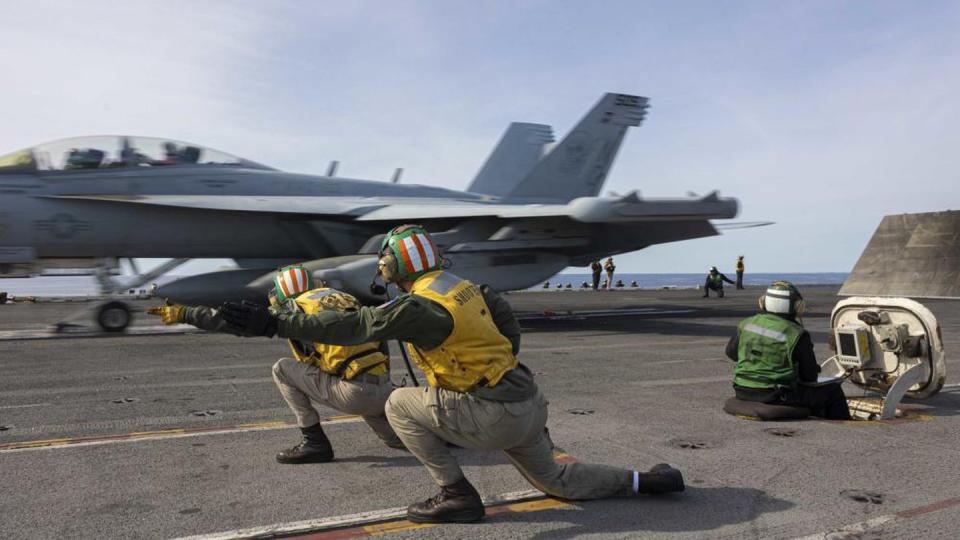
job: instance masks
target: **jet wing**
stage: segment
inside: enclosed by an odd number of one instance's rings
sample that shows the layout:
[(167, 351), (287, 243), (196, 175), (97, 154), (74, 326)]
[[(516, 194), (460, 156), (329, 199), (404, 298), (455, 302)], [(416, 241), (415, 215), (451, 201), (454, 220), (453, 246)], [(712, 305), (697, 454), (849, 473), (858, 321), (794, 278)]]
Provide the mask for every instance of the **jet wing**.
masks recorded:
[(83, 200), (206, 210), (244, 212), (282, 213), (291, 214), (360, 216), (386, 204), (372, 199), (351, 197), (303, 197), (239, 195), (235, 196), (225, 195), (210, 196), (170, 195), (136, 195), (132, 196), (114, 195), (97, 195), (81, 196), (72, 195), (49, 197), (57, 199)]
[(357, 221), (374, 222), (425, 221), (436, 219), (487, 217), (507, 219), (563, 217), (586, 223), (634, 222), (686, 219), (728, 219), (736, 216), (738, 209), (737, 200), (720, 198), (716, 192), (698, 199), (642, 199), (634, 192), (622, 197), (582, 197), (565, 204), (506, 204), (495, 202), (477, 202), (451, 199), (425, 198), (245, 196), (193, 196), (171, 195), (116, 196), (110, 195), (86, 196), (60, 196), (54, 198), (149, 205), (219, 211), (276, 213), (321, 216), (337, 215), (350, 217)]

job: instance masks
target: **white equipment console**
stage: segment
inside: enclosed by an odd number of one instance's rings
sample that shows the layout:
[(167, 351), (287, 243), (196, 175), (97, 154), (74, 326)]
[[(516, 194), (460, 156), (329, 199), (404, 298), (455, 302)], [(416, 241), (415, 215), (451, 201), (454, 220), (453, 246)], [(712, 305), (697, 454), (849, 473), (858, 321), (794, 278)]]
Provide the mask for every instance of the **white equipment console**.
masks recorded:
[[(864, 414), (870, 418), (890, 419), (895, 417), (898, 405), (904, 396), (916, 399), (929, 398), (940, 391), (945, 381), (946, 369), (940, 328), (934, 315), (920, 303), (906, 298), (852, 297), (839, 302), (832, 311), (831, 324), (836, 346), (836, 354), (821, 365), (821, 377), (848, 377), (851, 383), (880, 395), (881, 409)], [(851, 407), (851, 415), (860, 412)]]
[(871, 356), (869, 336), (869, 332), (866, 328), (845, 326), (834, 329), (834, 334), (837, 346), (837, 360), (842, 367), (849, 368), (858, 369), (869, 363)]

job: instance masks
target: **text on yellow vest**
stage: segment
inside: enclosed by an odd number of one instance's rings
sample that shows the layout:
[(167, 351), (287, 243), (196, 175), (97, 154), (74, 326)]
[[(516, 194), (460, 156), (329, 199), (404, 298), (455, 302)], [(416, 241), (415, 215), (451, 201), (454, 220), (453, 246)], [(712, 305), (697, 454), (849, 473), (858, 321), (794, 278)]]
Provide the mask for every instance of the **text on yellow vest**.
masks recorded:
[(510, 341), (499, 332), (481, 292), (475, 284), (444, 271), (436, 271), (425, 274), (415, 281), (410, 292), (438, 303), (449, 312), (453, 320), (453, 330), (443, 343), (431, 350), (421, 350), (407, 343), (407, 348), (414, 360), (424, 372), (430, 385), (464, 393), (482, 385), (494, 387), (505, 374), (516, 367), (518, 363), (513, 353)]
[[(382, 375), (387, 373), (388, 357), (381, 352), (379, 342), (375, 342), (352, 346), (333, 345), (314, 342), (306, 342), (290, 339), (289, 343), (296, 359), (301, 362), (313, 365), (327, 373), (337, 375), (349, 380), (364, 372), (374, 375)], [(324, 310), (346, 311), (358, 309), (359, 303), (350, 295), (330, 288), (318, 288), (306, 292), (296, 298), (295, 303), (302, 312), (308, 315), (313, 315)]]

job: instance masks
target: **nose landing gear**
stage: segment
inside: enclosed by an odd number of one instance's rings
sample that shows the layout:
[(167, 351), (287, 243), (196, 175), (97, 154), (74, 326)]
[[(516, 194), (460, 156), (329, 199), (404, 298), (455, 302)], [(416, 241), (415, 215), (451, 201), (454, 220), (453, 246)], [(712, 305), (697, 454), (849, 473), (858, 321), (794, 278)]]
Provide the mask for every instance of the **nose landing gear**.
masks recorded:
[(130, 307), (124, 302), (118, 301), (110, 301), (102, 304), (97, 308), (95, 319), (97, 323), (104, 332), (122, 332), (128, 327), (132, 319)]

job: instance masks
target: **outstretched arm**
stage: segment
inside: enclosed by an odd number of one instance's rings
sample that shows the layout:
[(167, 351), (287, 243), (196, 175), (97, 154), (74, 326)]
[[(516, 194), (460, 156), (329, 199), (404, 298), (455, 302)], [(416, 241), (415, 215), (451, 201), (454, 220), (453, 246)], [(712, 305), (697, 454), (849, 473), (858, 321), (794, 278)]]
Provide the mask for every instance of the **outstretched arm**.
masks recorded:
[(217, 310), (203, 306), (187, 306), (176, 304), (172, 304), (148, 309), (149, 314), (160, 316), (163, 323), (167, 325), (182, 324), (190, 324), (201, 329), (212, 332), (227, 333), (239, 336), (243, 334), (235, 330), (224, 321)]
[(199, 328), (210, 332), (225, 333), (242, 336), (243, 334), (235, 330), (226, 323), (221, 316), (218, 310), (203, 306), (185, 306), (182, 318), (184, 323), (190, 324)]
[(430, 300), (414, 295), (406, 295), (379, 307), (363, 307), (356, 311), (342, 312), (326, 310), (313, 315), (298, 313), (285, 313), (277, 315), (277, 334), (281, 337), (340, 345), (354, 345), (375, 341), (384, 341), (395, 339), (408, 342), (422, 349), (429, 350), (442, 344), (453, 330), (453, 319), (443, 307)]

